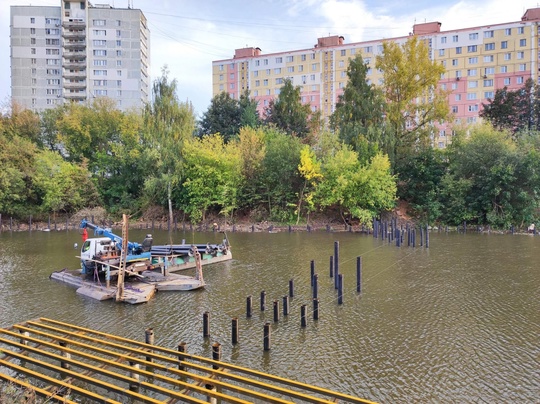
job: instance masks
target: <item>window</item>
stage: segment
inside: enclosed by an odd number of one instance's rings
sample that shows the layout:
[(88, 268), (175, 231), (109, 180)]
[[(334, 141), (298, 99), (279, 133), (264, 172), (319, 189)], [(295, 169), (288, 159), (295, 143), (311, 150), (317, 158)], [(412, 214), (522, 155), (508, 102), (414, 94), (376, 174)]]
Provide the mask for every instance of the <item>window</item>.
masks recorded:
[(502, 41), (501, 44), (501, 49), (507, 49), (508, 47), (508, 41)]
[(101, 49), (97, 49), (99, 50), (93, 50), (93, 55), (96, 56), (107, 56), (107, 50)]
[(263, 81), (263, 85), (266, 86), (268, 86), (268, 79), (264, 79)]
[(60, 75), (60, 69), (46, 69), (47, 76), (48, 75)]
[(36, 44), (36, 38), (31, 38), (31, 44), (34, 45)]
[(318, 89), (317, 85), (312, 85), (311, 87), (311, 91), (317, 91)]
[(526, 46), (526, 39), (520, 39), (519, 45), (522, 47)]
[(310, 60), (315, 60), (316, 56), (315, 53), (312, 53), (310, 58), (312, 59)]
[(121, 60), (117, 60), (116, 63), (116, 65), (117, 67), (122, 66), (122, 61)]
[(310, 80), (313, 81), (315, 81), (315, 75), (313, 74), (310, 75)]
[(368, 46), (364, 48), (366, 54), (367, 53), (372, 53), (373, 49), (372, 51), (372, 46)]
[(30, 19), (31, 24), (34, 24), (35, 23), (35, 19), (36, 18), (32, 17)]
[(256, 98), (259, 94), (258, 90), (254, 90), (253, 94)]
[(485, 31), (484, 34), (484, 38), (493, 38), (494, 36), (494, 31), (492, 30), (488, 31)]
[(485, 46), (485, 50), (488, 51), (495, 50), (495, 43), (486, 43)]
[(340, 52), (341, 56), (346, 56), (346, 50), (341, 50), (341, 54)]
[(364, 63), (366, 64), (370, 64), (371, 60), (371, 58), (367, 57), (369, 58), (364, 58)]
[(260, 66), (260, 60), (255, 60), (255, 66)]
[(456, 54), (461, 54), (462, 52), (462, 47), (456, 47)]
[(222, 71), (224, 70), (224, 65), (219, 65), (219, 70)]
[(36, 33), (35, 28), (31, 28), (30, 31), (31, 34), (35, 34)]
[(281, 68), (275, 68), (274, 70), (274, 74), (281, 74)]
[(60, 60), (58, 59), (46, 59), (46, 64), (49, 65), (60, 65)]
[(107, 86), (107, 80), (94, 80), (94, 86)]
[(312, 66), (312, 71), (317, 71), (318, 65), (318, 63), (313, 63)]
[(439, 49), (439, 56), (441, 56), (441, 57), (445, 55), (445, 49)]
[(283, 78), (276, 78), (275, 80), (275, 84), (283, 84)]
[(452, 91), (453, 90), (456, 90), (457, 88), (457, 83), (453, 82), (451, 86)]
[[(279, 95), (280, 94), (280, 90), (281, 89), (277, 88), (274, 90), (275, 94), (275, 95)], [(267, 90), (267, 95), (270, 95), (270, 89)]]
[(511, 35), (512, 29), (510, 28), (506, 28), (505, 30), (505, 34), (506, 36), (510, 36)]
[(504, 85), (510, 85), (511, 83), (511, 81), (509, 77), (505, 78), (504, 79)]
[(347, 72), (346, 71), (342, 71), (341, 74), (341, 78), (343, 78), (347, 77)]
[(469, 105), (468, 107), (468, 111), (471, 112), (477, 112), (478, 110), (478, 105)]
[(93, 30), (94, 35), (97, 36), (106, 36), (106, 30)]
[(516, 84), (523, 84), (524, 82), (524, 80), (523, 76), (520, 76), (516, 78)]
[(122, 46), (122, 44), (121, 40), (117, 40), (116, 42), (116, 46)]
[(260, 86), (260, 80), (255, 80), (255, 86), (258, 86), (256, 87)]
[(458, 113), (458, 106), (452, 106), (452, 113)]
[(500, 66), (500, 73), (507, 73), (507, 66)]
[(264, 59), (263, 62), (264, 65), (268, 65), (269, 62), (268, 59)]
[(467, 76), (471, 77), (472, 76), (476, 76), (477, 74), (477, 69), (468, 69), (467, 72)]
[(351, 50), (350, 48), (350, 54), (353, 55), (356, 53), (356, 49), (352, 48)]
[(339, 88), (342, 89), (345, 87), (345, 83), (343, 82), (339, 82)]
[(50, 85), (60, 85), (60, 79), (47, 79), (47, 84)]
[(453, 35), (452, 40), (452, 42), (456, 43), (457, 41), (458, 43), (458, 35)]
[(270, 69), (266, 69), (266, 74), (267, 76), (271, 74), (271, 70)]
[(492, 87), (494, 82), (493, 79), (486, 79), (485, 81), (484, 79), (483, 86), (486, 87)]
[(478, 81), (468, 81), (468, 88), (477, 88), (478, 86)]
[(444, 82), (441, 86), (442, 91), (443, 90), (446, 90), (447, 88), (447, 86)]
[(505, 53), (504, 56), (504, 60), (511, 60), (511, 53)]
[(116, 20), (115, 24), (116, 22), (116, 26), (121, 26), (121, 20)]
[(96, 46), (105, 46), (106, 44), (106, 40), (93, 40), (93, 45)]
[(116, 37), (121, 37), (121, 30), (116, 30)]
[(520, 59), (524, 59), (524, 52), (520, 51), (522, 52), (517, 52), (517, 57), (518, 61)]
[(282, 63), (282, 57), (276, 57), (275, 60), (276, 63)]
[(475, 100), (477, 98), (477, 94), (475, 93), (467, 93), (467, 100)]
[(94, 19), (93, 21), (93, 25), (96, 26), (105, 26), (106, 24), (105, 20), (101, 19)]
[(518, 34), (524, 34), (524, 27), (518, 27), (517, 30), (518, 30)]
[(230, 73), (230, 78), (232, 81), (233, 79), (234, 81), (235, 75), (234, 73)]
[(485, 55), (483, 59), (484, 63), (487, 63), (494, 62), (494, 55)]
[(495, 74), (495, 68), (493, 67), (487, 67), (489, 68), (485, 68), (485, 72), (486, 76), (488, 74)]
[(458, 78), (462, 77), (461, 76), (461, 72), (462, 71), (458, 70), (455, 72), (455, 77)]
[[(36, 54), (36, 48), (31, 48), (31, 54)], [(47, 49), (47, 51), (50, 51), (50, 49)]]
[(457, 66), (458, 64), (458, 59), (452, 59), (452, 66)]
[(477, 45), (469, 45), (467, 48), (468, 53), (478, 52), (477, 51)]
[(468, 63), (471, 64), (477, 64), (478, 62), (478, 57), (472, 57), (468, 59)]
[(107, 70), (93, 70), (93, 74), (96, 76), (107, 76)]
[(305, 61), (306, 59), (306, 54), (302, 54), (301, 57), (301, 61)]
[[(253, 75), (254, 77), (258, 77), (258, 75), (259, 71), (255, 70), (257, 71), (253, 71)], [(220, 81), (222, 78), (222, 74), (220, 77)]]
[(477, 40), (478, 38), (478, 33), (473, 33), (469, 34), (469, 40)]
[(105, 60), (94, 60), (93, 63), (94, 66), (105, 66), (107, 65), (107, 61)]
[(107, 94), (107, 90), (94, 90), (94, 92), (93, 92), (95, 96), (106, 96)]
[(493, 99), (494, 95), (494, 92), (492, 91), (488, 91), (484, 93), (484, 98), (489, 99)]
[(447, 42), (447, 37), (445, 36), (443, 37), (441, 37), (441, 44), (446, 44)]
[(287, 62), (289, 63), (294, 61), (294, 56), (287, 56), (286, 58), (286, 62)]
[(523, 64), (519, 64), (518, 70), (521, 71), (526, 71), (526, 65), (525, 63)]
[(340, 68), (344, 68), (344, 61), (340, 60), (342, 61), (339, 61), (339, 66)]
[(288, 73), (293, 73), (294, 71), (294, 66), (289, 66), (287, 69)]

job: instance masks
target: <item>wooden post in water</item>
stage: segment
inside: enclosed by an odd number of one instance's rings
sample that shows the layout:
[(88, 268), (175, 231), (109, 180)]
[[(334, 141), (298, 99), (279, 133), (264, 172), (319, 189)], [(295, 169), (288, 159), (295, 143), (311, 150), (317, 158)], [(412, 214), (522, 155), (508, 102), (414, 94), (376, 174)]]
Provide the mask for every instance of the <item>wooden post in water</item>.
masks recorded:
[(294, 279), (290, 279), (289, 282), (289, 297), (292, 298), (294, 297)]
[(32, 229), (32, 215), (30, 215), (29, 220), (29, 231), (33, 230)]
[(274, 300), (273, 305), (273, 318), (274, 322), (278, 322), (279, 320), (279, 302), (278, 300)]
[(422, 248), (423, 244), (423, 228), (421, 225), (419, 230), (420, 232), (420, 245)]
[(203, 337), (206, 338), (210, 337), (210, 331), (209, 316), (209, 312), (207, 311), (206, 310), (203, 314)]
[(361, 282), (362, 262), (362, 258), (363, 257), (359, 256), (357, 258), (357, 264), (356, 271), (357, 277), (356, 288), (358, 293), (362, 292), (361, 291)]
[(264, 326), (264, 337), (263, 335), (264, 343), (264, 351), (269, 351), (270, 349), (271, 342), (270, 323), (268, 322), (266, 322)]
[(338, 288), (338, 303), (339, 305), (343, 304), (343, 274), (340, 273), (338, 279), (339, 279), (338, 282), (339, 283)]
[(238, 343), (239, 333), (238, 324), (238, 317), (234, 317), (233, 316), (231, 325), (232, 327), (232, 339), (231, 337), (232, 343), (233, 345)]
[(313, 298), (318, 298), (318, 274), (314, 274), (313, 279)]
[(129, 366), (134, 370), (130, 370), (130, 377), (136, 380), (134, 381), (136, 382), (130, 382), (129, 385), (129, 390), (135, 392), (139, 392), (140, 384), (140, 374), (136, 371), (140, 369), (140, 364), (133, 361), (129, 361)]
[(425, 234), (425, 247), (428, 248), (429, 248), (429, 227), (430, 226), (426, 225)]
[(179, 357), (179, 363), (178, 368), (180, 371), (184, 371), (187, 369), (181, 363), (184, 359), (184, 355), (187, 351), (187, 343), (185, 342), (180, 342), (178, 345), (178, 352), (180, 352)]
[[(212, 359), (215, 361), (221, 361), (221, 344), (220, 344), (216, 342), (216, 343), (213, 344), (212, 349)], [(215, 370), (219, 369), (219, 365), (215, 364), (212, 365), (213, 369)]]
[(319, 318), (319, 300), (318, 298), (314, 298), (313, 301), (313, 318), (314, 320), (318, 320)]
[(253, 296), (249, 295), (246, 300), (246, 316), (247, 318), (251, 318), (252, 316), (252, 297)]
[(283, 315), (285, 316), (289, 314), (289, 296), (283, 296)]
[(301, 327), (305, 327), (307, 326), (306, 313), (306, 305), (304, 304), (302, 305), (301, 306)]
[(260, 296), (260, 309), (261, 311), (265, 311), (266, 293), (265, 291), (261, 291)]
[(311, 260), (310, 262), (310, 266), (311, 282), (311, 286), (315, 285), (314, 284), (314, 280), (315, 268), (314, 260)]
[(338, 286), (338, 282), (339, 266), (339, 241), (335, 241), (334, 244), (334, 265), (335, 283), (335, 287), (337, 290)]
[(333, 256), (330, 256), (330, 262), (329, 266), (330, 272), (330, 278), (333, 278), (334, 274), (333, 264), (334, 260), (333, 262)]
[[(145, 330), (145, 343), (149, 345), (154, 345), (154, 333), (153, 328), (149, 328)], [(146, 359), (147, 362), (152, 362), (153, 360), (154, 359), (150, 356), (147, 356)], [(148, 352), (152, 353), (152, 349), (148, 349)]]

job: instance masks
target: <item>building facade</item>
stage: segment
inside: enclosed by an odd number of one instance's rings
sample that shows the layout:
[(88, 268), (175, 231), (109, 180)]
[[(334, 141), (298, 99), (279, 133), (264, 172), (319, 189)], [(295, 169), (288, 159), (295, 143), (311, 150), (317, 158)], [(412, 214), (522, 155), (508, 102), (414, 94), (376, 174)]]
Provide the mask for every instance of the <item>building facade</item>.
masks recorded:
[(120, 9), (105, 5), (92, 5), (86, 0), (82, 1), (62, 0), (60, 6), (11, 6), (11, 95), (14, 102), (35, 111), (41, 111), (68, 102), (86, 103), (97, 97), (107, 97), (113, 100), (119, 109), (141, 108), (149, 99), (150, 83), (150, 34), (144, 14), (138, 9)]
[[(540, 57), (539, 50), (540, 8), (527, 10), (520, 21), (467, 28), (442, 32), (440, 22), (432, 22), (414, 25), (412, 33), (408, 36), (385, 39), (401, 44), (405, 43), (411, 35), (416, 35), (428, 45), (431, 59), (445, 66), (446, 71), (440, 78), (439, 87), (449, 92), (449, 103), (453, 122), (436, 123), (431, 143), (436, 147), (443, 148), (451, 141), (452, 126), (473, 124), (480, 121), (479, 114), (484, 103), (494, 96), (496, 90), (505, 87), (512, 89), (521, 88), (530, 77), (537, 83)], [(368, 66), (368, 82), (378, 85), (383, 85), (382, 74), (375, 69), (375, 58), (383, 51), (383, 39), (379, 40), (346, 44), (343, 36), (332, 36), (318, 39), (317, 44), (312, 48), (268, 54), (263, 54), (259, 48), (236, 49), (233, 59), (213, 61), (213, 96), (225, 91), (236, 99), (247, 89), (258, 102), (259, 113), (268, 106), (270, 100), (278, 96), (285, 78), (290, 78), (294, 86), (300, 86), (302, 102), (310, 104), (313, 111), (319, 110), (326, 119), (331, 115), (347, 81), (347, 68), (350, 59), (360, 53)]]

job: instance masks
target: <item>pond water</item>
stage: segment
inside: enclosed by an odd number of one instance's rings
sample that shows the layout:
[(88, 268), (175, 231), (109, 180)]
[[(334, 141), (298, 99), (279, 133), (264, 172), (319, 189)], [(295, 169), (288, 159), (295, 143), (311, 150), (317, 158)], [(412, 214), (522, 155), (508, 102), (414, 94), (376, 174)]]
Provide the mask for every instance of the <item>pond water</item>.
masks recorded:
[[(136, 306), (109, 301), (99, 302), (76, 294), (73, 287), (48, 279), (52, 271), (79, 266), (73, 243), (82, 244), (78, 231), (0, 233), (0, 328), (39, 317), (46, 317), (143, 341), (145, 328), (154, 328), (156, 344), (172, 348), (182, 341), (188, 342), (188, 353), (210, 357), (212, 343), (222, 343), (222, 360), (382, 403), (420, 402), (426, 403), (483, 402), (537, 402), (540, 398), (540, 248), (540, 236), (431, 232), (429, 248), (393, 245), (365, 234), (341, 232), (228, 233), (234, 260), (204, 267), (206, 289), (192, 292), (161, 292), (148, 303)], [(337, 293), (329, 268), (335, 241), (339, 241), (340, 253), (339, 260), (344, 282), (343, 304), (339, 306)], [(221, 233), (175, 232), (173, 242), (218, 243), (224, 237)], [(295, 295), (290, 302), (290, 314), (273, 322), (273, 301), (288, 295), (290, 279), (294, 280)], [(319, 321), (312, 320), (311, 259), (319, 280)], [(263, 329), (265, 322), (271, 322), (271, 351), (263, 351)], [(231, 320), (234, 316), (239, 318), (239, 344), (231, 345)], [(362, 256), (362, 293), (356, 293), (356, 260)], [(207, 310), (210, 314), (210, 338), (202, 338), (202, 317)], [(141, 242), (148, 230), (131, 230), (129, 240)], [(167, 232), (154, 231), (155, 244), (169, 243)], [(308, 309), (307, 327), (300, 326), (300, 308), (305, 303)], [(253, 317), (246, 319), (246, 298), (253, 295)], [(259, 299), (261, 291), (266, 291), (267, 309), (260, 312)]]

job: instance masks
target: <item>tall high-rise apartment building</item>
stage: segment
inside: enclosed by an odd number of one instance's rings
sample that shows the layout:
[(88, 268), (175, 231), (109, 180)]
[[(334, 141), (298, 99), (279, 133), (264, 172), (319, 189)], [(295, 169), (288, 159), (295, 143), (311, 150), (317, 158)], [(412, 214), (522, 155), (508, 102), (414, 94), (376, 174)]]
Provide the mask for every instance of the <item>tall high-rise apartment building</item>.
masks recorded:
[(118, 109), (141, 108), (149, 99), (150, 80), (149, 76), (150, 50), (150, 37), (146, 19), (141, 10), (128, 8), (114, 8), (108, 5), (92, 5), (86, 0), (61, 0), (61, 6), (11, 6), (11, 88), (12, 100), (32, 110), (40, 111), (68, 102), (86, 102), (98, 97), (107, 97), (115, 101)]
[[(446, 71), (438, 81), (441, 88), (449, 91), (449, 101), (453, 122), (436, 123), (431, 143), (436, 147), (444, 148), (449, 141), (454, 124), (465, 125), (478, 122), (482, 104), (493, 98), (495, 91), (504, 87), (511, 89), (521, 88), (529, 77), (538, 83), (540, 63), (539, 42), (540, 24), (540, 8), (526, 10), (521, 21), (473, 27), (443, 32), (439, 21), (414, 25), (412, 33), (408, 36), (385, 39), (401, 44), (405, 43), (410, 35), (416, 35), (428, 45), (431, 60), (444, 64)], [(257, 102), (260, 113), (269, 105), (269, 101), (277, 96), (285, 78), (290, 78), (294, 86), (301, 86), (301, 102), (310, 104), (313, 111), (320, 110), (325, 119), (331, 115), (347, 81), (347, 68), (350, 59), (360, 54), (368, 65), (367, 82), (383, 85), (382, 75), (375, 67), (375, 58), (383, 51), (383, 39), (347, 44), (343, 36), (332, 36), (318, 39), (317, 44), (311, 48), (268, 54), (263, 54), (259, 48), (236, 49), (233, 59), (213, 61), (213, 96), (225, 91), (236, 99), (247, 89)]]

